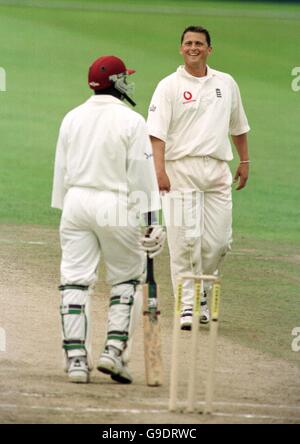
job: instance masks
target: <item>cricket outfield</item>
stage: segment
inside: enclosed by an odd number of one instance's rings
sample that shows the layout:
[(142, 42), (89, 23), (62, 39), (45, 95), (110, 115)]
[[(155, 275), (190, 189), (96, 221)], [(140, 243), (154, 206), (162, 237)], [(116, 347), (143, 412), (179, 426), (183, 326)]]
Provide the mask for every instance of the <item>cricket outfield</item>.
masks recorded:
[[(2, 201), (0, 208), (0, 332), (6, 332), (0, 341), (0, 423), (47, 422), (145, 423), (150, 421), (154, 423), (281, 422), (300, 422), (300, 339), (297, 335), (300, 328), (300, 277), (299, 183), (298, 164), (300, 93), (295, 68), (299, 63), (299, 43), (300, 5), (185, 1), (145, 1), (108, 2), (100, 1), (0, 1), (0, 63), (1, 71), (0, 100), (1, 112), (0, 189)], [(202, 24), (211, 31), (214, 51), (209, 63), (213, 68), (231, 73), (239, 83), (250, 126), (251, 175), (246, 189), (234, 194), (234, 245), (222, 269), (222, 296), (216, 377), (215, 415), (207, 418), (197, 414), (171, 414), (167, 411), (173, 307), (167, 247), (156, 261), (156, 278), (161, 288), (161, 312), (165, 384), (160, 389), (145, 386), (141, 325), (138, 332), (132, 364), (134, 386), (120, 386), (94, 370), (91, 384), (87, 386), (69, 385), (61, 368), (59, 302), (58, 284), (60, 251), (57, 232), (59, 212), (49, 209), (55, 145), (59, 124), (64, 114), (89, 96), (86, 78), (87, 66), (100, 55), (109, 53), (121, 56), (135, 73), (137, 110), (146, 116), (149, 99), (158, 80), (175, 70), (182, 61), (178, 51), (180, 33), (188, 24)], [(103, 346), (108, 296), (104, 271), (102, 266), (92, 304), (94, 359)], [(201, 330), (200, 358), (205, 362), (200, 371), (196, 398), (203, 400), (208, 329), (204, 326)], [(182, 362), (187, 363), (188, 331), (182, 341)], [(236, 158), (231, 164), (233, 173), (238, 162)], [(188, 374), (183, 366), (182, 375)]]

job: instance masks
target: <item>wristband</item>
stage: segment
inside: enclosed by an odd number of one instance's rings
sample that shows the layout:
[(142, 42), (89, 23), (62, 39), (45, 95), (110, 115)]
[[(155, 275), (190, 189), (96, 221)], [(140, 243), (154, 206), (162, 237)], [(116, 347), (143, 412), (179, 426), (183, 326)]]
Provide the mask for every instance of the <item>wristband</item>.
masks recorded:
[(240, 164), (250, 163), (252, 161), (248, 160), (243, 160), (245, 161), (240, 161)]

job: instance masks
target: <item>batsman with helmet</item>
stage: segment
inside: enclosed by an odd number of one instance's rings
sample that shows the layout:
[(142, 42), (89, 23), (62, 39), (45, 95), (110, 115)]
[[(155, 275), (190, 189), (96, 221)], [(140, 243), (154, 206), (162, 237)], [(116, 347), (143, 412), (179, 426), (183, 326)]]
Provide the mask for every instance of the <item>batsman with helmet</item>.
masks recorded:
[[(120, 58), (113, 56), (103, 56), (94, 61), (89, 70), (88, 83), (95, 94), (84, 103), (69, 112), (62, 121), (57, 144), (52, 197), (52, 207), (61, 209), (60, 238), (62, 252), (61, 265), (61, 312), (63, 341), (68, 377), (71, 382), (88, 383), (92, 367), (92, 361), (90, 345), (90, 301), (100, 259), (105, 261), (108, 282), (111, 286), (106, 343), (97, 365), (98, 370), (110, 375), (112, 379), (120, 383), (132, 383), (132, 377), (128, 369), (129, 354), (132, 335), (142, 304), (142, 295), (139, 289), (145, 275), (146, 251), (152, 258), (162, 250), (166, 234), (161, 226), (147, 227), (145, 234), (141, 232), (139, 221), (143, 214), (160, 209), (159, 192), (152, 155), (152, 149), (144, 118), (126, 105), (125, 100), (134, 106), (134, 102), (131, 96), (133, 84), (128, 83), (128, 76), (135, 72), (128, 69)], [(136, 192), (141, 199), (131, 198)]]

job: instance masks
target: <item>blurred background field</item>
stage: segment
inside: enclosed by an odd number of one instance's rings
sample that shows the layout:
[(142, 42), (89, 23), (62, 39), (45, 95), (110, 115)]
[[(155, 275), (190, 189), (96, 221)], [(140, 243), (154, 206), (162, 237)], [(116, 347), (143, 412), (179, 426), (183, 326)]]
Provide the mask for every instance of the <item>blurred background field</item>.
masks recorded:
[[(49, 208), (55, 143), (61, 119), (68, 110), (85, 100), (91, 94), (86, 82), (87, 68), (94, 59), (103, 54), (117, 54), (138, 71), (135, 75), (137, 110), (146, 117), (149, 101), (158, 80), (174, 71), (181, 61), (178, 50), (180, 33), (189, 24), (202, 24), (211, 31), (214, 50), (209, 63), (212, 67), (232, 74), (239, 83), (251, 128), (250, 141), (252, 163), (249, 187), (241, 193), (234, 193), (235, 205), (235, 229), (250, 237), (293, 241), (300, 240), (299, 219), (299, 194), (300, 176), (298, 172), (300, 92), (291, 91), (291, 69), (300, 64), (300, 5), (247, 3), (241, 2), (163, 1), (146, 0), (133, 2), (97, 1), (39, 1), (0, 2), (0, 66), (5, 68), (7, 75), (7, 92), (0, 95), (1, 118), (0, 187), (1, 198), (0, 221), (52, 225), (58, 222), (58, 214)], [(237, 166), (233, 160), (232, 171)], [(32, 7), (21, 7), (26, 3)]]
[[(296, 3), (227, 2), (152, 0), (131, 1), (73, 0), (56, 1), (44, 0), (0, 1), (0, 66), (6, 70), (6, 92), (0, 92), (0, 123), (1, 137), (0, 160), (0, 224), (59, 226), (59, 212), (50, 208), (50, 201), (55, 147), (60, 121), (68, 111), (88, 98), (91, 93), (87, 85), (87, 68), (93, 60), (102, 54), (114, 54), (124, 59), (129, 67), (136, 69), (135, 77), (137, 110), (146, 117), (150, 98), (158, 81), (175, 70), (181, 62), (179, 51), (179, 38), (184, 28), (191, 24), (200, 24), (210, 29), (214, 51), (209, 62), (211, 67), (231, 74), (238, 81), (251, 128), (249, 139), (252, 164), (248, 187), (240, 192), (234, 192), (234, 217), (235, 249), (224, 265), (224, 314), (223, 333), (255, 347), (293, 361), (299, 361), (297, 353), (290, 352), (291, 329), (299, 323), (300, 208), (299, 201), (300, 177), (299, 173), (300, 107), (300, 93), (292, 90), (292, 69), (300, 64), (300, 5)], [(162, 280), (166, 293), (171, 290), (161, 271), (158, 276)], [(161, 259), (161, 270), (168, 266), (168, 258)], [(238, 162), (236, 158), (231, 164), (233, 173)]]

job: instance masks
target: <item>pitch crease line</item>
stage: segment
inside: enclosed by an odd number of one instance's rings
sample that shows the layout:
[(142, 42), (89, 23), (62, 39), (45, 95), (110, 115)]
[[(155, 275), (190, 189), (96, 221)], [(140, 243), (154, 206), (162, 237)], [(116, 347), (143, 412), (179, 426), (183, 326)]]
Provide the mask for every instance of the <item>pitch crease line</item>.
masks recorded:
[[(300, 411), (300, 405), (271, 404), (267, 404), (253, 403), (244, 402), (246, 403), (239, 402), (215, 401), (213, 404), (216, 406), (241, 407), (256, 408), (264, 409), (283, 410), (285, 409), (290, 410), (295, 410)], [(2, 395), (18, 395), (26, 397), (41, 398), (46, 398), (55, 397), (58, 393), (48, 394), (39, 393), (31, 392), (33, 393), (23, 392), (11, 391), (2, 392)], [(164, 406), (168, 404), (168, 400), (166, 399), (156, 400), (158, 399), (149, 399), (142, 404), (154, 404)], [(206, 403), (203, 401), (197, 401), (197, 405), (202, 406)], [(179, 405), (183, 406), (185, 404), (179, 401)], [(135, 401), (140, 402), (140, 399)]]
[[(222, 401), (215, 401), (212, 403), (216, 406), (240, 407), (256, 408), (260, 408), (278, 410), (286, 409), (295, 410), (299, 410), (300, 412), (300, 406), (298, 405), (271, 404), (250, 403), (246, 403)], [(147, 403), (154, 403), (158, 405), (166, 405), (168, 404), (168, 400), (157, 400), (153, 399), (153, 400), (149, 399)], [(196, 404), (200, 406), (202, 406), (206, 403), (203, 401), (197, 401)], [(184, 402), (179, 401), (178, 403), (180, 407), (184, 406)]]
[(0, 239), (0, 243), (7, 244), (19, 244), (36, 245), (47, 245), (47, 242), (41, 241), (28, 241), (18, 240), (4, 239)]
[[(147, 414), (151, 413), (156, 414), (162, 414), (160, 413), (170, 414), (169, 410), (165, 409), (126, 409), (92, 408), (76, 409), (74, 408), (54, 406), (53, 407), (43, 406), (26, 406), (26, 409), (36, 410), (68, 412), (81, 413), (102, 413), (137, 414)], [(238, 413), (214, 412), (210, 417), (203, 416), (203, 418), (213, 418), (214, 416), (223, 417), (239, 418), (248, 419), (268, 419), (292, 421), (300, 421), (300, 418), (296, 417), (286, 417), (271, 415), (240, 414)], [(24, 406), (20, 406), (13, 404), (0, 404), (0, 409), (6, 409), (15, 410), (24, 408)], [(178, 414), (182, 414), (182, 412), (178, 412)]]

